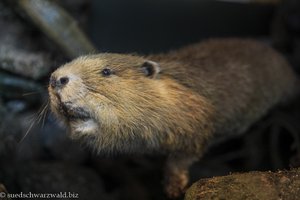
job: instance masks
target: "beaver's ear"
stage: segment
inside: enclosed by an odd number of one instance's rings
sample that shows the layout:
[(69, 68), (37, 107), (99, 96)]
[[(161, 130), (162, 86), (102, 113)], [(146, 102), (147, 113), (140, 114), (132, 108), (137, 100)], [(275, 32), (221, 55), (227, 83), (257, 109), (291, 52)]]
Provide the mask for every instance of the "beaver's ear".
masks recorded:
[(146, 76), (150, 78), (158, 78), (158, 74), (159, 74), (161, 70), (160, 71), (160, 67), (158, 63), (151, 61), (146, 61), (142, 64), (141, 68), (143, 72), (145, 75)]

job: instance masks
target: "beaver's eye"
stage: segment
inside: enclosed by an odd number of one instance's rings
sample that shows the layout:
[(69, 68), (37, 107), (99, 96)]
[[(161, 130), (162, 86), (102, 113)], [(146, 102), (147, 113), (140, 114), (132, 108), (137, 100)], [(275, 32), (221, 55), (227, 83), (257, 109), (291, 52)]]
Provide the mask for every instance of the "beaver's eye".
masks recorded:
[(107, 76), (111, 75), (111, 70), (108, 68), (104, 68), (106, 69), (103, 69), (101, 73), (102, 73), (103, 76)]

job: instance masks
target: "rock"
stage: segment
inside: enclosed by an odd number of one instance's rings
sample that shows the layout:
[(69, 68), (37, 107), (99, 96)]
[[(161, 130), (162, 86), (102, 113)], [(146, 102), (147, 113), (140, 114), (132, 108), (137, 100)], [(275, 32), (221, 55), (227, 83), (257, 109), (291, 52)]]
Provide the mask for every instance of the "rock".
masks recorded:
[(4, 45), (6, 44), (0, 46), (0, 68), (7, 71), (20, 75), (34, 79), (38, 79), (45, 76), (49, 73), (50, 69), (49, 58), (45, 53), (39, 52), (33, 52), (27, 51), (23, 49), (18, 49), (15, 47), (11, 45)]
[(72, 140), (68, 137), (66, 128), (62, 127), (57, 123), (57, 120), (52, 114), (48, 115), (46, 123), (45, 123), (42, 131), (38, 134), (40, 138), (40, 142), (43, 147), (43, 149), (55, 159), (65, 161), (69, 163), (76, 164), (81, 164), (87, 162), (90, 155), (89, 149), (84, 147), (79, 141)]
[(49, 53), (39, 48), (40, 42), (38, 42), (36, 37), (33, 38), (32, 34), (32, 30), (18, 19), (9, 7), (5, 5), (2, 0), (0, 3), (0, 27), (6, 27), (0, 31), (0, 69), (7, 71), (30, 78), (35, 79), (39, 79), (45, 76), (49, 73), (51, 65)]
[(15, 125), (19, 123), (19, 120), (15, 118), (15, 114), (13, 113), (8, 112), (8, 111), (3, 105), (2, 107), (0, 102), (0, 166), (2, 162), (9, 162), (9, 161), (14, 159), (16, 149), (18, 145), (18, 141), (21, 136), (21, 127)]
[[(74, 165), (86, 163), (89, 157), (89, 152), (79, 143), (70, 139), (67, 135), (67, 131), (59, 126), (56, 121), (55, 122), (51, 115), (47, 115), (46, 111), (41, 115), (35, 114), (32, 112), (22, 114), (16, 114), (13, 121), (10, 122), (10, 124), (17, 121), (19, 125), (20, 129), (19, 134), (14, 134), (14, 139), (19, 143), (15, 148), (16, 150), (15, 159), (23, 162), (27, 161), (43, 159), (53, 159), (74, 164)], [(6, 138), (7, 137), (12, 134), (7, 134)]]
[(0, 126), (1, 126), (3, 119), (4, 121), (5, 113), (7, 112), (5, 107), (4, 106), (2, 101), (0, 97)]
[(99, 176), (92, 170), (88, 168), (80, 166), (71, 165), (66, 163), (56, 162), (33, 162), (28, 164), (26, 163), (18, 163), (18, 167), (15, 174), (15, 184), (19, 187), (19, 192), (28, 193), (43, 193), (58, 194), (62, 192), (62, 194), (73, 195), (74, 198), (95, 200), (100, 199), (109, 199), (108, 195), (104, 191), (102, 182)]
[(0, 91), (1, 89), (0, 97), (8, 99), (23, 99), (32, 104), (40, 103), (42, 101), (40, 100), (45, 100), (46, 93), (44, 88), (39, 84), (33, 81), (23, 79), (17, 76), (13, 76), (9, 74), (0, 72)]
[(105, 185), (108, 191), (111, 191), (117, 199), (139, 200), (164, 199), (163, 186), (161, 182), (162, 180), (162, 171), (165, 161), (164, 157), (158, 156), (143, 156), (133, 155), (127, 156), (123, 155), (117, 156), (116, 155), (108, 158), (104, 158), (100, 156), (91, 156), (91, 162), (93, 167), (104, 179)]
[(6, 162), (16, 160), (22, 162), (43, 159), (53, 159), (74, 164), (81, 164), (86, 163), (90, 155), (89, 149), (84, 147), (80, 142), (71, 140), (67, 135), (67, 131), (58, 125), (58, 124), (51, 115), (48, 115), (50, 110), (42, 112), (44, 114), (39, 114), (40, 112), (29, 111), (20, 113), (17, 113), (12, 110), (7, 110), (0, 102), (0, 115), (0, 120), (2, 116), (4, 116), (0, 123), (0, 165), (2, 160)]
[(272, 200), (278, 199), (293, 200), (300, 195), (300, 168), (296, 169), (293, 169), (289, 171), (269, 172), (251, 172), (247, 173), (235, 174), (205, 179), (202, 179), (193, 184), (187, 191), (185, 196), (185, 200), (203, 199), (207, 200), (212, 199), (235, 200), (239, 199), (248, 200), (246, 199), (257, 200), (265, 199)]

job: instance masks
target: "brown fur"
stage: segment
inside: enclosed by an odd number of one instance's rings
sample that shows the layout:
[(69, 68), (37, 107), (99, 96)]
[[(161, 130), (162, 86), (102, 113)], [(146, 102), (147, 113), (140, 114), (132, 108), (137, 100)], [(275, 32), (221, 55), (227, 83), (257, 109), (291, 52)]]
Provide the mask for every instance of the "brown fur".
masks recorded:
[[(217, 134), (224, 135), (243, 132), (269, 110), (274, 105), (286, 99), (293, 94), (297, 80), (287, 63), (280, 55), (268, 47), (250, 40), (227, 39), (229, 40), (212, 40), (180, 49), (167, 54), (153, 55), (146, 57), (116, 54), (100, 54), (81, 57), (63, 66), (53, 73), (52, 77), (56, 79), (65, 76), (70, 77), (70, 82), (60, 89), (49, 87), (49, 91), (52, 111), (70, 128), (73, 138), (83, 138), (99, 151), (110, 152), (161, 152), (169, 155), (166, 167), (166, 190), (170, 197), (177, 197), (185, 188), (188, 181), (188, 167), (201, 156), (207, 143), (211, 140), (212, 136)], [(140, 67), (148, 60), (156, 62), (160, 65), (161, 71), (150, 77), (145, 76)], [(76, 112), (76, 108), (81, 108), (87, 112), (90, 120), (78, 118), (72, 119), (67, 115)], [(107, 77), (103, 76), (100, 71), (105, 68), (112, 68), (113, 74)], [(68, 105), (67, 114), (62, 111), (62, 105)]]

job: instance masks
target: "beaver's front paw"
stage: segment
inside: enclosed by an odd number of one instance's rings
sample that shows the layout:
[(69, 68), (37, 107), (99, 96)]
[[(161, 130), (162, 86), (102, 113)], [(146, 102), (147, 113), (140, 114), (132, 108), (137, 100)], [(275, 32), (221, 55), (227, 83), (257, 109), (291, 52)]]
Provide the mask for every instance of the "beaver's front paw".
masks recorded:
[(184, 194), (185, 191), (189, 180), (189, 176), (188, 169), (191, 164), (195, 162), (198, 158), (197, 156), (185, 155), (173, 155), (168, 157), (166, 164), (165, 173), (165, 190), (168, 197), (173, 199), (177, 198)]
[(178, 198), (182, 196), (184, 193), (185, 192), (188, 181), (188, 173), (186, 172), (179, 172), (178, 170), (178, 173), (172, 174), (168, 173), (165, 182), (165, 191), (168, 197), (172, 199)]

